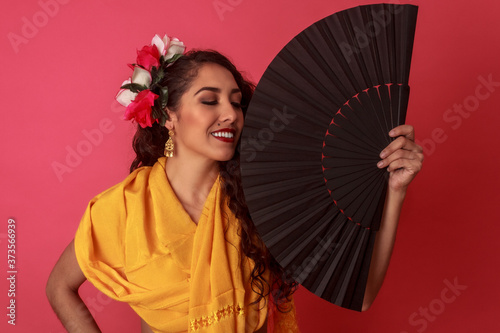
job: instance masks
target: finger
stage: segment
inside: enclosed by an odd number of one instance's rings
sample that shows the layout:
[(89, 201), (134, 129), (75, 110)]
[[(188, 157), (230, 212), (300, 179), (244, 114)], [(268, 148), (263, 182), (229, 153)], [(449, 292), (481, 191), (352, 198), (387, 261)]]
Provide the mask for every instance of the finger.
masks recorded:
[(415, 174), (419, 172), (420, 171), (422, 167), (422, 163), (419, 161), (415, 159), (412, 160), (408, 159), (397, 159), (389, 164), (386, 171), (390, 172), (403, 168), (409, 173), (411, 174)]
[(403, 136), (407, 138), (412, 141), (414, 141), (415, 135), (414, 129), (413, 126), (404, 124), (405, 125), (401, 125), (394, 128), (389, 132), (389, 136), (392, 137)]
[(377, 163), (377, 167), (381, 168), (385, 167), (389, 165), (393, 162), (399, 159), (415, 160), (421, 163), (423, 160), (423, 155), (424, 154), (411, 151), (400, 149), (391, 154), (386, 158), (382, 160)]
[(386, 147), (380, 154), (380, 158), (385, 158), (390, 155), (396, 151), (400, 149), (402, 149), (419, 153), (423, 152), (423, 150), (421, 146), (403, 136), (401, 136), (397, 138)]

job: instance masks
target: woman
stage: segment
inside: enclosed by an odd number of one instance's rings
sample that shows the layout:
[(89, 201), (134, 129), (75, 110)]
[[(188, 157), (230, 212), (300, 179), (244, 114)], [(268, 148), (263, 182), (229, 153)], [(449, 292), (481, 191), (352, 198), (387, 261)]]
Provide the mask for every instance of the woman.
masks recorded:
[[(240, 185), (238, 144), (244, 121), (244, 115), (254, 87), (244, 79), (227, 58), (214, 51), (192, 51), (180, 57), (184, 50), (183, 44), (177, 40), (155, 36), (151, 45), (139, 51), (132, 78), (123, 86), (118, 98), (127, 108), (125, 118), (135, 120), (139, 124), (134, 140), (134, 149), (137, 155), (131, 167), (131, 173), (123, 182), (100, 194), (91, 201), (73, 241), (68, 246), (55, 266), (47, 284), (47, 294), (51, 304), (61, 321), (69, 331), (99, 332), (99, 328), (78, 296), (78, 288), (87, 279), (108, 296), (129, 303), (142, 319), (143, 332), (174, 332), (202, 330), (206, 332), (248, 332), (285, 331), (298, 332), (291, 297), (295, 286), (270, 256), (251, 223)], [(405, 125), (394, 129), (390, 135), (398, 138), (382, 151), (380, 168), (387, 167), (390, 172), (389, 189), (381, 228), (376, 242), (363, 309), (367, 309), (377, 294), (388, 266), (401, 207), (407, 187), (421, 167), (423, 150), (413, 142), (413, 127)], [(269, 309), (269, 324), (265, 325)]]

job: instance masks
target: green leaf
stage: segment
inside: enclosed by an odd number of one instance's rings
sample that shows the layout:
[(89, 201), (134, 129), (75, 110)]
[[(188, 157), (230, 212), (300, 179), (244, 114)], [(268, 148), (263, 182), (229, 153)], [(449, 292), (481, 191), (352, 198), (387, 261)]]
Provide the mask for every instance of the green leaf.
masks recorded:
[(161, 117), (161, 112), (155, 104), (152, 108), (152, 118), (157, 119)]
[(150, 72), (152, 77), (154, 77), (156, 74), (158, 70), (154, 65), (153, 67), (152, 67)]
[(163, 87), (160, 92), (161, 104), (161, 108), (164, 109), (167, 107), (168, 101), (168, 89), (167, 87)]
[(168, 63), (172, 63), (179, 59), (179, 58), (183, 56), (182, 54), (175, 54), (173, 57), (165, 61)]
[(155, 81), (159, 82), (160, 81), (164, 78), (165, 74), (163, 70), (161, 69), (155, 74), (157, 75), (157, 79)]
[(147, 87), (146, 86), (135, 83), (128, 83), (130, 84), (126, 84), (120, 87), (122, 89), (128, 89), (132, 91), (133, 92), (137, 93), (143, 90), (147, 89)]
[(165, 126), (166, 121), (167, 119), (165, 115), (163, 113), (162, 116), (158, 119), (159, 123), (162, 127)]

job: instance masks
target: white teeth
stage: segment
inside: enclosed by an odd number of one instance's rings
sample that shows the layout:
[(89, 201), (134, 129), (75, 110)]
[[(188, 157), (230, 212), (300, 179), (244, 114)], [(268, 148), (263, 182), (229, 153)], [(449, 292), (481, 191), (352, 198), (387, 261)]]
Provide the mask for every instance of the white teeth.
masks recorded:
[(214, 135), (213, 136), (217, 137), (232, 138), (234, 137), (233, 133), (229, 132), (215, 132), (210, 134)]

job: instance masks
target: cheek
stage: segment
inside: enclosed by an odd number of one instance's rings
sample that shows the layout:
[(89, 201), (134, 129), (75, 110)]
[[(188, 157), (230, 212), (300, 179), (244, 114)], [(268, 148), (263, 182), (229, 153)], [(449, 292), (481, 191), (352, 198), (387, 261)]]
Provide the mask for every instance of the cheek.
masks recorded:
[(209, 112), (203, 112), (204, 110), (199, 110), (202, 112), (193, 112), (185, 113), (181, 120), (183, 130), (187, 133), (188, 132), (194, 135), (197, 133), (206, 133), (209, 129), (214, 123), (215, 119), (211, 116)]
[(185, 126), (195, 125), (201, 123), (203, 118), (204, 118), (202, 113), (200, 112), (195, 112), (191, 111), (193, 112), (186, 112), (181, 120), (181, 121), (185, 123)]

